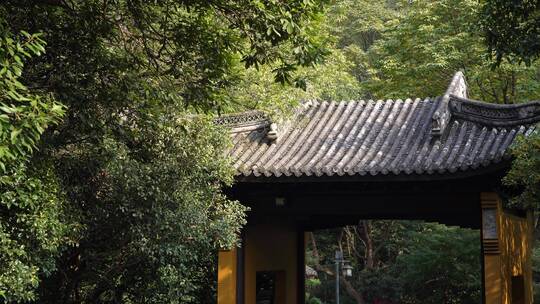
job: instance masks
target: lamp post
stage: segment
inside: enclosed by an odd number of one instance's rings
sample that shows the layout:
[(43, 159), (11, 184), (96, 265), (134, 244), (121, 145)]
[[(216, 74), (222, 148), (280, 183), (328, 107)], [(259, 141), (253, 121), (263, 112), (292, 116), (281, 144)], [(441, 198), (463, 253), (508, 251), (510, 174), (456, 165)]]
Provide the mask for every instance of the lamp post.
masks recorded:
[(342, 269), (344, 278), (345, 277), (351, 277), (352, 275), (352, 266), (348, 265), (346, 260), (343, 259), (343, 252), (341, 251), (336, 251), (335, 254), (335, 277), (336, 299), (336, 304), (340, 304), (340, 295), (339, 291), (340, 281), (340, 265)]
[(339, 267), (343, 259), (343, 256), (341, 251), (336, 251), (335, 254), (335, 279), (336, 299), (336, 304), (338, 304), (340, 303), (339, 284), (340, 286), (339, 282), (340, 278), (339, 279), (340, 274)]

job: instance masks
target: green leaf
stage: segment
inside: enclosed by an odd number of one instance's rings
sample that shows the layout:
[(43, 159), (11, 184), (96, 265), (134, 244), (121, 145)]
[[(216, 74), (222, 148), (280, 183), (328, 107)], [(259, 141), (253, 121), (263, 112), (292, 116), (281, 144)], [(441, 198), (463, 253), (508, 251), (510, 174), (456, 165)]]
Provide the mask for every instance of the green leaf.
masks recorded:
[(12, 143), (13, 144), (14, 144), (17, 137), (22, 131), (21, 129), (13, 128), (10, 134), (10, 139)]

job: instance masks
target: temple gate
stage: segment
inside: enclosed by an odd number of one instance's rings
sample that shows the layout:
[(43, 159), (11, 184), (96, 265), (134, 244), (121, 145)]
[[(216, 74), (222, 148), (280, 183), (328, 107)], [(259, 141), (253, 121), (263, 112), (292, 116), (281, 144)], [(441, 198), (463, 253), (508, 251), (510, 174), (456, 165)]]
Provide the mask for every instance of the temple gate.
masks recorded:
[(311, 101), (303, 103), (290, 120), (279, 123), (270, 121), (263, 113), (255, 112), (220, 117), (217, 122), (230, 128), (234, 146), (230, 152), (237, 172), (236, 183), (229, 191), (229, 196), (250, 207), (248, 222), (241, 236), (242, 244), (239, 248), (225, 249), (219, 253), (218, 304), (255, 304), (269, 298), (276, 304), (304, 303), (304, 233), (311, 230), (355, 224), (360, 219), (415, 219), (479, 229), (482, 242), (483, 304), (533, 303), (531, 252), (533, 240), (533, 214), (527, 210), (506, 210), (501, 193), (501, 180), (510, 166), (509, 147), (517, 135), (529, 135), (540, 118), (540, 102), (515, 105), (494, 105), (468, 99), (466, 83), (462, 73), (457, 72), (443, 97), (422, 100), (323, 102)]

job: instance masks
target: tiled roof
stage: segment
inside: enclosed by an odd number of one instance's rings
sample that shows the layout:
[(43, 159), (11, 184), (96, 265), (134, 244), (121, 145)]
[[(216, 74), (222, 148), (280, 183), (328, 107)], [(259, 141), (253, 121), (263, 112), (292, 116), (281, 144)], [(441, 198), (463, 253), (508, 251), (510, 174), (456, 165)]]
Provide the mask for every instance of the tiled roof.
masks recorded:
[[(410, 100), (318, 102), (312, 101), (303, 103), (291, 119), (277, 126), (260, 113), (254, 112), (242, 115), (232, 116), (219, 122), (230, 127), (234, 146), (230, 151), (237, 173), (246, 177), (253, 176), (341, 176), (345, 175), (416, 174), (452, 173), (491, 165), (508, 156), (508, 148), (517, 135), (530, 132), (536, 122), (540, 121), (540, 102), (510, 106), (493, 105), (466, 99), (466, 87), (460, 87), (461, 93), (451, 86), (444, 97)], [(273, 132), (277, 133), (277, 139), (268, 135), (271, 124)], [(462, 97), (452, 95), (459, 92)]]

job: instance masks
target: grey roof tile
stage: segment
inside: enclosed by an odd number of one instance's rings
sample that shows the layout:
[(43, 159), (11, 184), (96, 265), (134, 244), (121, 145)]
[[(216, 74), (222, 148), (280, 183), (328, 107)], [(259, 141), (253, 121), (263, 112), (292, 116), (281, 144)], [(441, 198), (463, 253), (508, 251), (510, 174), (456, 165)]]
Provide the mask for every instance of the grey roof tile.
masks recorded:
[[(401, 174), (418, 174), (451, 173), (477, 168), (495, 163), (507, 156), (509, 147), (517, 135), (527, 132), (540, 120), (539, 103), (509, 107), (489, 105), (485, 115), (481, 115), (484, 104), (451, 95), (448, 102), (449, 119), (439, 137), (432, 133), (432, 118), (435, 111), (443, 109), (440, 105), (442, 97), (422, 100), (373, 101), (307, 102), (300, 106), (290, 122), (284, 123), (278, 134), (278, 139), (272, 142), (266, 137), (269, 121), (258, 114), (255, 118), (259, 123), (240, 118), (242, 130), (235, 130), (236, 124), (226, 124), (233, 129), (231, 134), (233, 143), (230, 153), (239, 176), (311, 176)], [(470, 117), (461, 109), (478, 111)]]
[(540, 119), (540, 102), (515, 105), (495, 105), (466, 99), (467, 87), (462, 73), (457, 72), (444, 96), (435, 98), (377, 101), (350, 101), (332, 102), (309, 101), (302, 104), (291, 118), (278, 126), (278, 138), (274, 141), (266, 137), (271, 121), (264, 113), (253, 111), (237, 115), (229, 115), (217, 118), (215, 122), (230, 128), (233, 146), (229, 152), (238, 175), (249, 177), (269, 176), (322, 176), (412, 174), (454, 173), (491, 165), (507, 158), (510, 145), (519, 134), (529, 134)]

